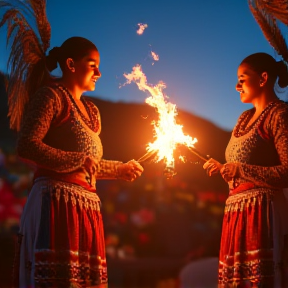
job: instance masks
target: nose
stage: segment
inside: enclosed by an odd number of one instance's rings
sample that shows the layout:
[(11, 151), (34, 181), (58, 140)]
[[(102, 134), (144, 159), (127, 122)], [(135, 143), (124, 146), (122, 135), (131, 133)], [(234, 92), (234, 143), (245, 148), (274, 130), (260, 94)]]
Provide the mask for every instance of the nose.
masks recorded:
[(98, 77), (99, 79), (101, 77), (101, 73), (99, 69), (100, 68), (95, 68), (94, 71), (94, 75)]
[(242, 86), (238, 81), (235, 87), (236, 91), (238, 92), (242, 91)]

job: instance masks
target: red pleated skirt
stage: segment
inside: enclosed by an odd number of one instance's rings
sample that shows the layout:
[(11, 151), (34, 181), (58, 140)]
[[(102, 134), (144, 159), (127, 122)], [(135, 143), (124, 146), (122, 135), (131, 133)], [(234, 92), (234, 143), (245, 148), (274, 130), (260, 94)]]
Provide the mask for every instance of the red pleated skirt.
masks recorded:
[(288, 206), (282, 190), (273, 190), (265, 188), (258, 188), (240, 192), (229, 196), (226, 203), (225, 212), (223, 221), (220, 252), (219, 259), (219, 287), (287, 287), (285, 283), (284, 243), (284, 239), (288, 232)]
[[(44, 178), (41, 178), (36, 180), (30, 193), (21, 218), (20, 228), (19, 255), (16, 255), (15, 269), (16, 273), (15, 281), (19, 287), (88, 287), (92, 286), (103, 285), (107, 283), (107, 270), (103, 227), (102, 218), (100, 211), (100, 202), (99, 198), (95, 192), (88, 191), (78, 185)], [(19, 265), (19, 273), (17, 270), (17, 265)]]

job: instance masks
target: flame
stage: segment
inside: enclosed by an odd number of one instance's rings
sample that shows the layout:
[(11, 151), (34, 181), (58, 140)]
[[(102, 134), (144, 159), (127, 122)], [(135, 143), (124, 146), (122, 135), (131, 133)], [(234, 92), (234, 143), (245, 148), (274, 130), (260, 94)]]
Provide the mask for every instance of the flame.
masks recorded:
[(157, 158), (156, 162), (162, 161), (163, 159), (167, 166), (174, 167), (174, 160), (173, 153), (179, 143), (192, 148), (197, 141), (197, 138), (192, 139), (192, 137), (184, 134), (182, 130), (183, 126), (176, 123), (176, 118), (177, 114), (176, 105), (166, 101), (167, 96), (164, 95), (163, 91), (166, 87), (165, 83), (161, 81), (155, 86), (148, 84), (146, 76), (142, 70), (141, 65), (137, 65), (132, 68), (132, 72), (128, 74), (123, 74), (126, 79), (127, 79), (123, 86), (132, 82), (136, 83), (139, 89), (143, 91), (148, 91), (151, 95), (145, 99), (145, 102), (156, 109), (159, 114), (159, 120), (152, 122), (155, 132), (154, 137), (157, 139), (152, 143), (148, 143), (147, 150), (148, 152), (153, 151), (157, 151)]
[(139, 27), (137, 31), (136, 31), (138, 35), (142, 35), (144, 32), (144, 30), (149, 26), (147, 24), (139, 23), (138, 24)]

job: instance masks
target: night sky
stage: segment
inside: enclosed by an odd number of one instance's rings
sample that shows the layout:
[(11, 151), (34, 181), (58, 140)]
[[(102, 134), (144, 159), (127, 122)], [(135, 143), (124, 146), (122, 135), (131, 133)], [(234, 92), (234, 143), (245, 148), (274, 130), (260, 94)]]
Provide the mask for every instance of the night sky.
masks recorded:
[[(169, 97), (168, 101), (176, 104), (178, 108), (192, 113), (211, 121), (223, 129), (231, 130), (241, 112), (251, 107), (247, 104), (241, 103), (239, 96), (235, 89), (237, 78), (237, 68), (242, 59), (252, 53), (259, 52), (266, 52), (276, 56), (274, 51), (263, 36), (262, 32), (253, 17), (245, 0), (209, 0), (205, 1), (185, 0), (147, 0), (143, 1), (123, 0), (63, 0), (59, 1), (49, 0), (47, 6), (47, 14), (52, 28), (51, 47), (60, 46), (65, 39), (72, 36), (83, 36), (95, 43), (99, 50), (101, 57), (100, 69), (102, 73), (101, 79), (97, 82), (95, 92), (89, 94), (106, 100), (115, 101), (144, 103), (147, 96), (146, 92), (140, 91), (134, 83), (118, 88), (126, 81), (122, 73), (130, 73), (133, 66), (140, 63), (149, 83), (154, 85), (161, 81), (165, 82), (167, 87), (164, 91)], [(6, 71), (7, 53), (5, 44), (6, 30), (2, 29), (0, 33), (0, 70)], [(148, 25), (142, 35), (137, 35), (138, 23), (144, 23)], [(159, 56), (159, 61), (154, 61), (151, 55), (151, 50)]]

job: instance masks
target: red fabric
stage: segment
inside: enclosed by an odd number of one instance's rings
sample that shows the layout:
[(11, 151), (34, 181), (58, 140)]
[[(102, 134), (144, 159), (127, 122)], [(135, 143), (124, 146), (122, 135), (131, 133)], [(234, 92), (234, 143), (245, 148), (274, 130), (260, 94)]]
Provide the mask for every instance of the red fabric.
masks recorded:
[(242, 207), (235, 210), (226, 211), (224, 215), (221, 242), (221, 246), (219, 258), (219, 281), (220, 287), (231, 287), (227, 284), (234, 285), (241, 285), (236, 287), (251, 287), (252, 283), (260, 285), (263, 287), (273, 287), (274, 279), (273, 244), (272, 225), (272, 211), (268, 200), (264, 195), (262, 201), (257, 200), (253, 204), (246, 202)]
[(89, 184), (86, 178), (87, 174), (83, 169), (79, 169), (76, 171), (68, 173), (58, 173), (54, 171), (46, 169), (40, 168), (38, 168), (35, 173), (34, 176), (34, 180), (41, 177), (46, 177), (60, 181), (64, 181), (64, 182), (76, 184), (81, 186), (87, 190), (93, 192), (97, 191), (96, 190), (96, 183), (90, 184)]
[[(36, 245), (35, 260), (35, 282), (37, 287), (46, 287), (45, 285), (53, 285), (50, 287), (68, 287), (72, 283), (76, 283), (82, 285), (81, 287), (96, 285), (107, 282), (107, 268), (105, 254), (105, 248), (102, 218), (100, 211), (95, 209), (92, 202), (87, 199), (82, 201), (78, 199), (78, 204), (73, 204), (73, 199), (71, 195), (65, 194), (62, 190), (58, 195), (56, 190), (56, 193), (52, 193), (49, 198), (45, 198), (50, 201), (49, 214), (42, 211), (38, 241)], [(45, 199), (43, 197), (42, 206), (46, 207)], [(47, 220), (46, 215), (50, 215)]]
[(237, 187), (233, 189), (230, 189), (229, 193), (229, 197), (230, 196), (237, 194), (246, 190), (247, 190), (251, 189), (255, 187), (255, 184), (250, 182), (246, 182), (248, 183), (242, 183)]

